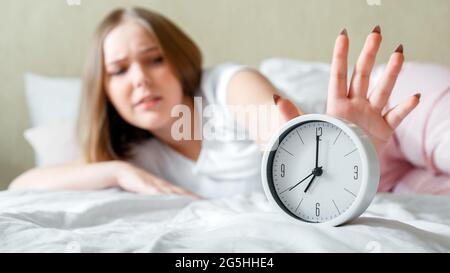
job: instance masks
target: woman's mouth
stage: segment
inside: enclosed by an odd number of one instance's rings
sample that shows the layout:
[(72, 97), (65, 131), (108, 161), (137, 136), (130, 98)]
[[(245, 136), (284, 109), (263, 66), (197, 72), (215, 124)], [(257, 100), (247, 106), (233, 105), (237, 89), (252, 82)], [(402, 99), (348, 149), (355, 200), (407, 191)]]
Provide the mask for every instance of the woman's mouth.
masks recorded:
[(158, 96), (154, 96), (156, 97), (147, 97), (143, 99), (135, 105), (135, 108), (138, 110), (148, 110), (152, 108), (158, 104), (162, 99), (162, 97)]

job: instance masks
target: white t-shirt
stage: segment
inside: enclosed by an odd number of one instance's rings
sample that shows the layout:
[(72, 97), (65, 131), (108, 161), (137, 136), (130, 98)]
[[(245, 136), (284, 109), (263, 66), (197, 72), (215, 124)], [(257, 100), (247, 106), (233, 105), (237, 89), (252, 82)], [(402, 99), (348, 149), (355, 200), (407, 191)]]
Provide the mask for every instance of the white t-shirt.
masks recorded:
[[(245, 139), (224, 137), (213, 139), (203, 138), (200, 154), (197, 161), (189, 159), (155, 138), (141, 143), (133, 148), (133, 157), (130, 162), (174, 184), (207, 198), (217, 198), (255, 191), (263, 191), (260, 178), (262, 153), (256, 143), (247, 137)], [(213, 105), (223, 111), (223, 118), (219, 119), (202, 114), (203, 125), (207, 124), (212, 127), (208, 129), (234, 133), (239, 129), (226, 106), (226, 94), (229, 81), (236, 72), (246, 68), (245, 66), (229, 63), (225, 63), (203, 71), (201, 85), (196, 96), (201, 96), (202, 104), (195, 103), (196, 111), (202, 110), (208, 105)]]

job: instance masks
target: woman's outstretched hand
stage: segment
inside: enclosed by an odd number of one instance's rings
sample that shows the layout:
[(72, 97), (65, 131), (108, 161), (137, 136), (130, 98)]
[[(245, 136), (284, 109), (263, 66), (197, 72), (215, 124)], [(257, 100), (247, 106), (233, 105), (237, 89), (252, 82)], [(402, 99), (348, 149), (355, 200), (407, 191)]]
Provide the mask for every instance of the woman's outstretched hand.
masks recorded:
[[(366, 132), (372, 140), (378, 153), (380, 152), (401, 122), (419, 103), (420, 93), (409, 98), (404, 102), (390, 109), (384, 109), (389, 99), (404, 60), (403, 51), (403, 46), (399, 45), (391, 56), (383, 76), (368, 97), (368, 90), (370, 75), (374, 65), (376, 56), (382, 40), (379, 26), (376, 26), (368, 36), (364, 46), (357, 61), (349, 86), (347, 84), (347, 62), (349, 46), (348, 32), (344, 29), (336, 39), (333, 55), (327, 101), (327, 114), (345, 119), (356, 124)], [(287, 121), (303, 113), (289, 100), (274, 95), (274, 99), (280, 110), (283, 120)]]
[(116, 173), (115, 177), (117, 186), (121, 188), (126, 191), (137, 193), (152, 195), (169, 194), (183, 195), (200, 199), (200, 197), (180, 187), (174, 185), (152, 174), (129, 163), (125, 162), (120, 162), (118, 168), (116, 168)]

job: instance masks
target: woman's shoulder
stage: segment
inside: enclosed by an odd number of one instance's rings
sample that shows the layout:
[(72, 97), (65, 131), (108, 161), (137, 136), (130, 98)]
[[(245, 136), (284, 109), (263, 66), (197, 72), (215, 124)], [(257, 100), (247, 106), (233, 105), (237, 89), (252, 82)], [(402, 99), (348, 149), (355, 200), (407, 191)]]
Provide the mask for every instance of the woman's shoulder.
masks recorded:
[(204, 69), (202, 74), (201, 87), (199, 91), (208, 101), (212, 103), (225, 104), (225, 97), (226, 91), (228, 84), (233, 76), (238, 72), (245, 69), (249, 69), (249, 66), (233, 62), (226, 62), (209, 67)]
[(226, 75), (229, 74), (233, 74), (238, 71), (247, 68), (249, 68), (249, 66), (235, 62), (224, 62), (226, 63), (222, 63), (208, 67), (204, 68), (202, 74), (202, 83), (207, 82), (211, 82), (218, 81)]

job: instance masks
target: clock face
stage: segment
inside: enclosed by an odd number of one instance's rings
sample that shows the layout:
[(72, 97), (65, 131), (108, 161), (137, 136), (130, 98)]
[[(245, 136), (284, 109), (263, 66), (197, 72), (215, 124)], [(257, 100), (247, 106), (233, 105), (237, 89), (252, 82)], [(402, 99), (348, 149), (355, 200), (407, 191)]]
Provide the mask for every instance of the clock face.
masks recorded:
[(363, 171), (360, 152), (352, 138), (336, 125), (323, 121), (307, 121), (295, 125), (280, 136), (278, 148), (270, 154), (269, 161), (270, 177), (268, 177), (269, 185), (275, 200), (282, 209), (293, 217), (309, 222), (326, 222), (332, 220), (347, 211), (356, 199), (361, 185)]

